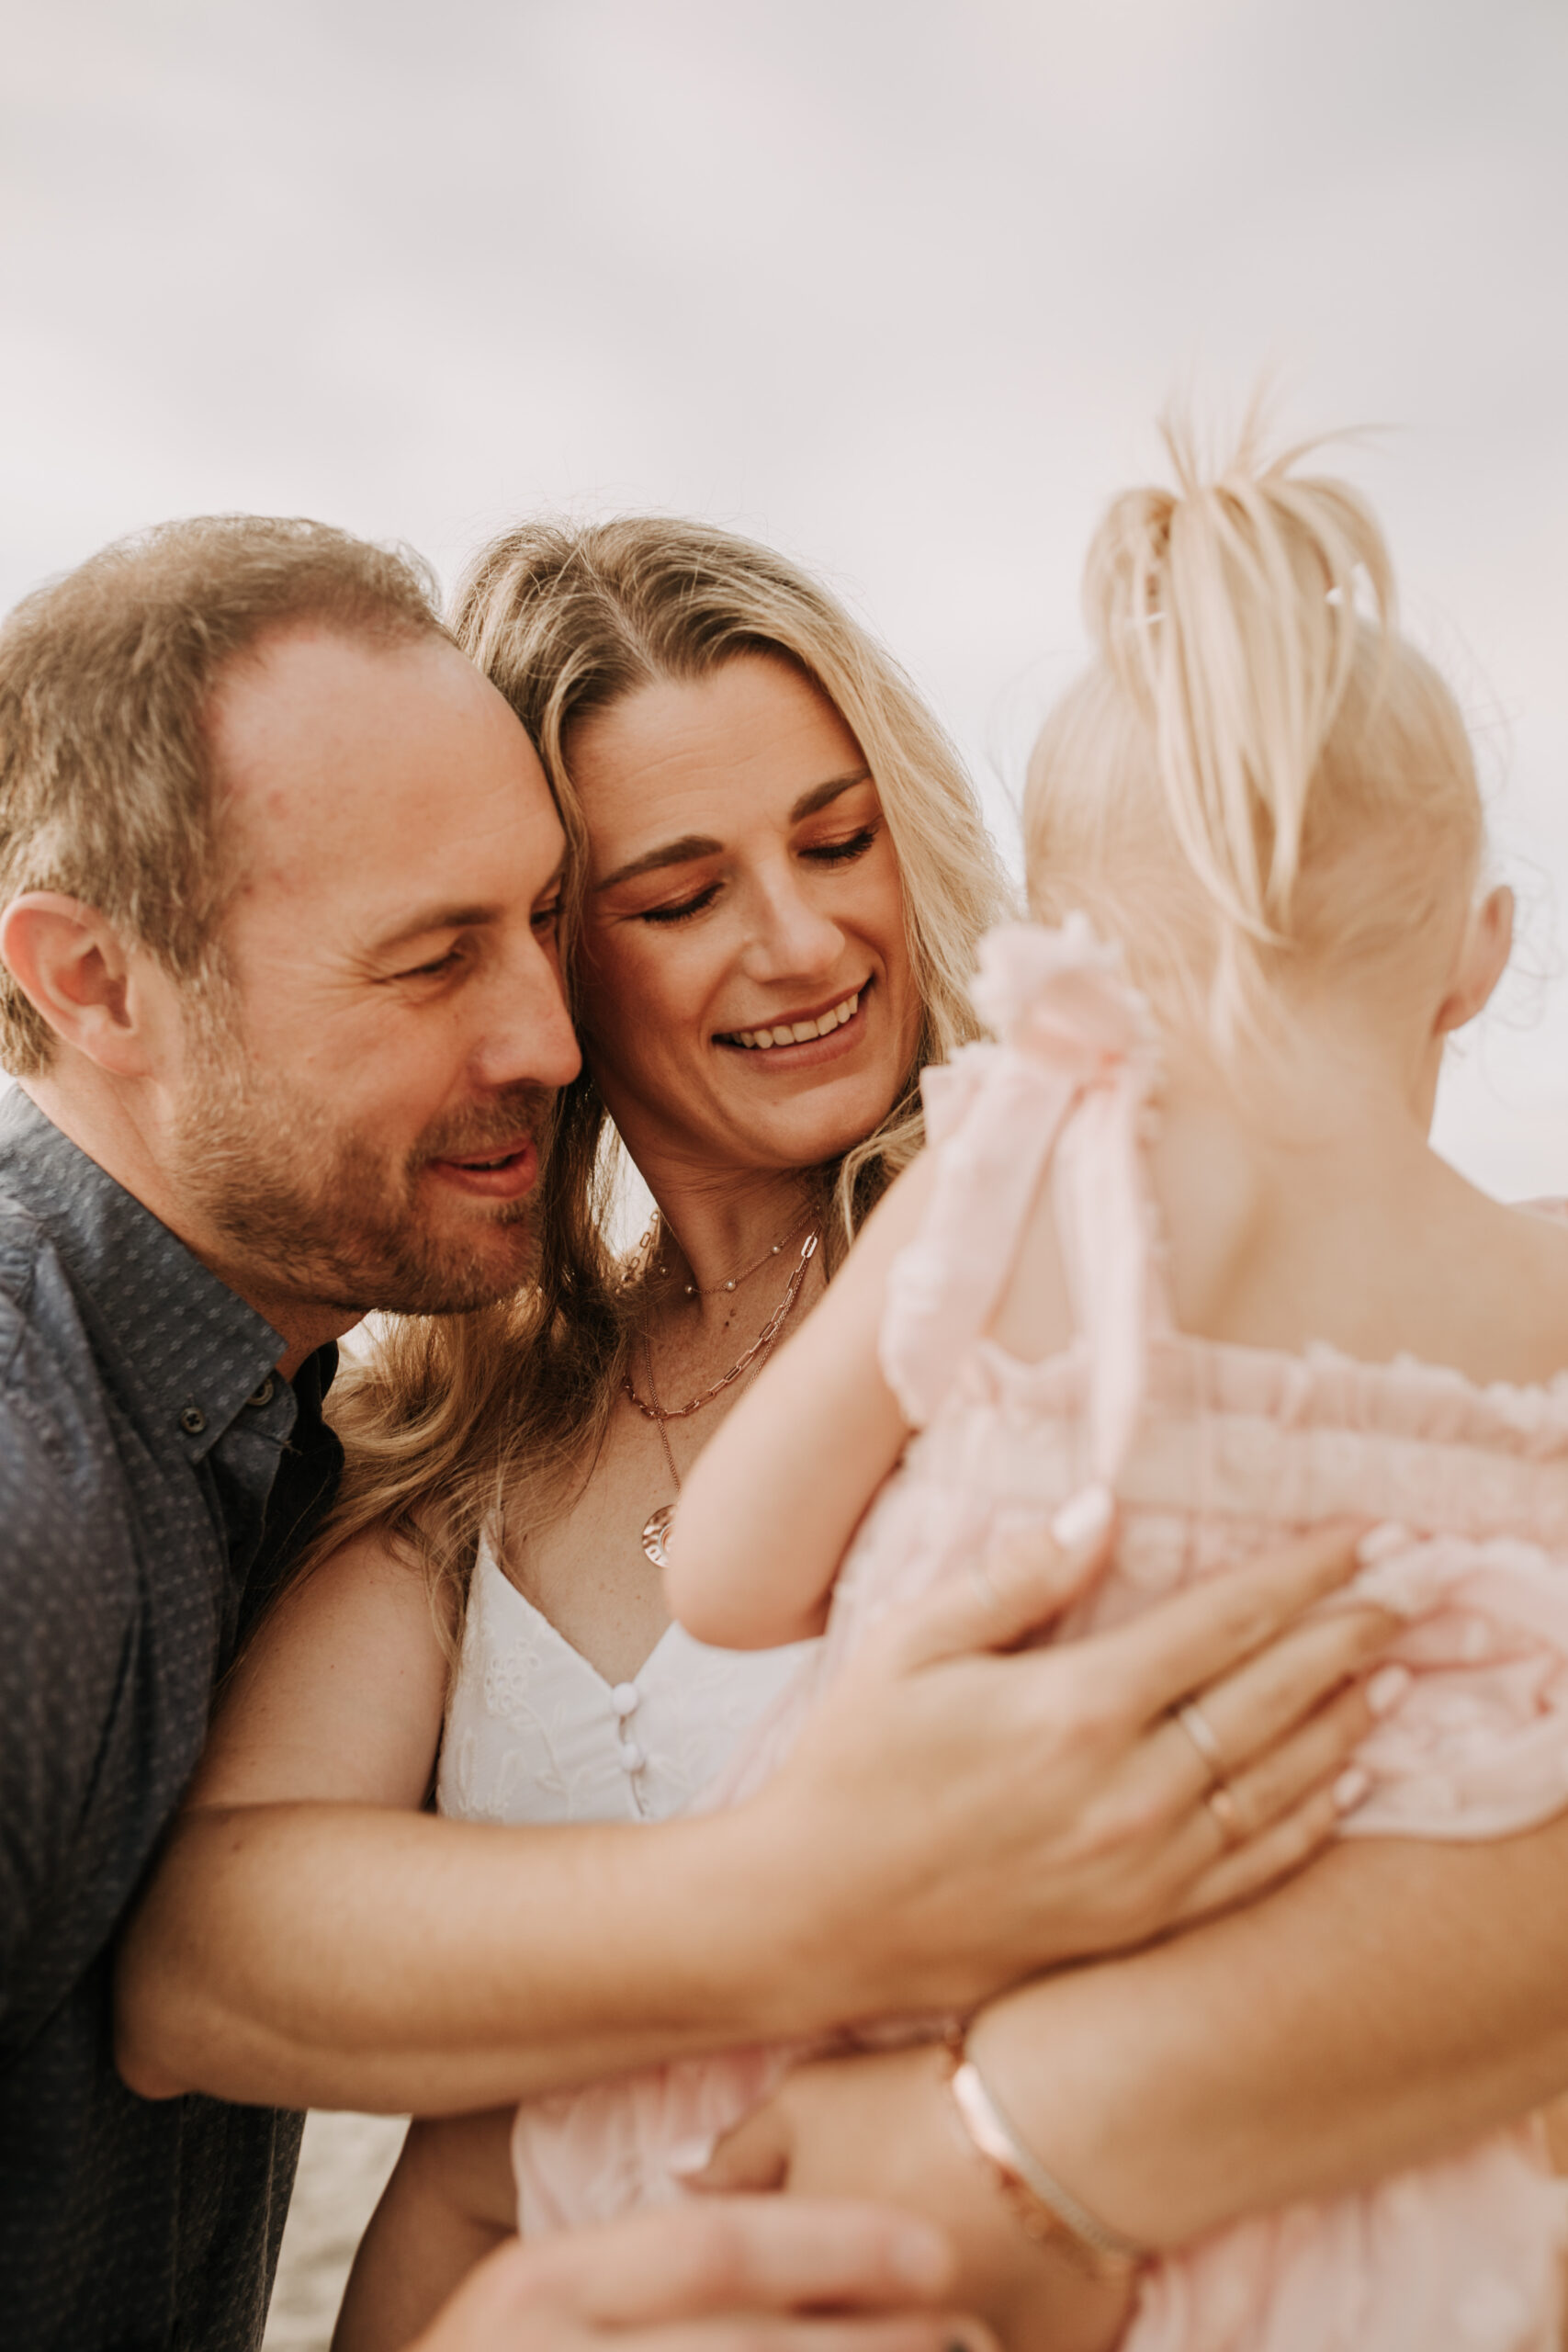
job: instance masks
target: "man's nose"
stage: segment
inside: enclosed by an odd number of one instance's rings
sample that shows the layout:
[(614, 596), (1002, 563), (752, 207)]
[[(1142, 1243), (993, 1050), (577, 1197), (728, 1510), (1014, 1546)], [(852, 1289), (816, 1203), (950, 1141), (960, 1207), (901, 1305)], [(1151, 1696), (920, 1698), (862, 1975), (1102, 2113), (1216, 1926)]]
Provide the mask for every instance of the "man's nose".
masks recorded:
[(476, 1074), (486, 1086), (497, 1088), (525, 1081), (554, 1090), (567, 1085), (579, 1073), (581, 1057), (555, 966), (536, 943), (531, 942), (525, 956), (498, 974), (489, 1000), (484, 1032), (475, 1057)]

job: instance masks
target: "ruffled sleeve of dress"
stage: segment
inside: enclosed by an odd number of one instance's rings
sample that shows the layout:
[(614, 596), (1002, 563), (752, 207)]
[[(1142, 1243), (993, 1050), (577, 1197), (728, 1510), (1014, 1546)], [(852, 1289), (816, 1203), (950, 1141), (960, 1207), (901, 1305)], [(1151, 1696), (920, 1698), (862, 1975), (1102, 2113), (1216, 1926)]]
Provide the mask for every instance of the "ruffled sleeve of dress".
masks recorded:
[(1089, 1343), (1091, 1447), (1098, 1476), (1111, 1476), (1136, 1421), (1151, 1303), (1151, 1225), (1140, 1139), (1143, 1110), (1158, 1076), (1157, 1046), (1144, 1001), (1125, 979), (1119, 951), (1101, 944), (1080, 914), (1056, 931), (1029, 924), (998, 927), (983, 939), (973, 1001), (996, 1041), (965, 1046), (949, 1066), (926, 1070), (921, 1083), (937, 1173), (920, 1229), (891, 1266), (881, 1340), (881, 1364), (911, 1427), (925, 1427), (940, 1406), (965, 1353), (990, 1323), (1049, 1161), (1070, 1120), (1076, 1132), (1068, 1182), (1058, 1187), (1058, 1210), (1070, 1228), (1060, 1235), (1079, 1328)]

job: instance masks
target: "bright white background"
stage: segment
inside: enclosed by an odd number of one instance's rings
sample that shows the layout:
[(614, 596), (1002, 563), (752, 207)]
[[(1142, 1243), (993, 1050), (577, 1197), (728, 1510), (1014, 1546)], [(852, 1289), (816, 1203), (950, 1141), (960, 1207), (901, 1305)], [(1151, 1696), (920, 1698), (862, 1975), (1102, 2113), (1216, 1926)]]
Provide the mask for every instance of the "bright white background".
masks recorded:
[[(1568, 6), (1561, 0), (4, 0), (0, 7), (0, 602), (133, 526), (177, 512), (241, 508), (310, 513), (419, 546), (449, 581), (492, 526), (541, 505), (690, 510), (770, 537), (828, 573), (905, 658), (975, 762), (1002, 831), (1032, 721), (1077, 650), (1077, 569), (1100, 502), (1153, 458), (1152, 417), (1171, 387), (1192, 381), (1234, 401), (1266, 363), (1280, 370), (1292, 424), (1393, 428), (1348, 461), (1388, 518), (1416, 630), (1450, 666), (1483, 741), (1503, 869), (1527, 890), (1531, 969), (1553, 973), (1568, 854), (1568, 328), (1562, 286), (1568, 213)], [(1446, 1082), (1440, 1135), (1461, 1163), (1503, 1190), (1568, 1189), (1568, 982), (1515, 988)]]

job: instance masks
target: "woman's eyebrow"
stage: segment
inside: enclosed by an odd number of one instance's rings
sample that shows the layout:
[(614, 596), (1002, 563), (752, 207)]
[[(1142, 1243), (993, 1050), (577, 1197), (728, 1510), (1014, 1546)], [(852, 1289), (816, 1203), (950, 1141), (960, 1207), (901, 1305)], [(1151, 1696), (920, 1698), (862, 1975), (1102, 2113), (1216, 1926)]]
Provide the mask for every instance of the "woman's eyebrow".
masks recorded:
[(796, 800), (790, 810), (790, 823), (797, 823), (829, 805), (844, 793), (857, 786), (873, 781), (869, 771), (863, 767), (854, 773), (832, 779), (811, 788)]
[(647, 873), (721, 853), (723, 844), (713, 837), (688, 835), (648, 852), (620, 867), (593, 886), (595, 894)]

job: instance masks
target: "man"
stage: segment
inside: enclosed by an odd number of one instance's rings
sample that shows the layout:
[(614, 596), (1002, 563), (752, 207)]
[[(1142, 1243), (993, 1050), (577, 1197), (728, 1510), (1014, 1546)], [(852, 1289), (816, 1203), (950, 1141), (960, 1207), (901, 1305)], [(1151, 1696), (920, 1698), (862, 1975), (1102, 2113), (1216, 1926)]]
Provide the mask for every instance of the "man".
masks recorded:
[[(554, 1091), (579, 1066), (556, 972), (555, 918), (563, 837), (536, 759), (512, 711), (452, 644), (407, 565), (321, 526), (232, 519), (173, 526), (107, 552), (23, 604), (0, 637), (0, 1056), (20, 1082), (0, 1106), (0, 2289), (9, 2352), (257, 2342), (297, 2150), (299, 2117), (201, 2096), (136, 2097), (113, 2069), (108, 2000), (111, 1947), (199, 1753), (212, 1692), (245, 1629), (333, 1498), (340, 1457), (321, 1414), (337, 1337), (370, 1308), (457, 1311), (505, 1293), (530, 1266), (529, 1198)], [(152, 2060), (132, 2070), (142, 2090), (274, 2101), (340, 2073), (356, 2102), (439, 2075), (439, 2105), (488, 2104), (514, 2093), (518, 2052), (486, 2041), (488, 2002), (526, 2043), (522, 1986), (580, 1999), (592, 1950), (594, 2064), (987, 1991), (1021, 1973), (1051, 1943), (1063, 1835), (1103, 1877), (1077, 1793), (1098, 1739), (1139, 1754), (1145, 1724), (1103, 1709), (1090, 1736), (1043, 1723), (1043, 1662), (964, 1656), (1013, 1639), (1045, 1611), (1062, 1564), (1046, 1557), (940, 1608), (838, 1700), (769, 1797), (767, 1854), (738, 1852), (732, 1815), (646, 1829), (492, 1833), (480, 1854), (461, 1826), (374, 1812), (331, 1824), (325, 1879), (289, 1855), (257, 1996), (203, 2007), (220, 2024), (200, 2072), (171, 2082)], [(1219, 1645), (1239, 1657), (1327, 1580), (1321, 1564), (1261, 1580)], [(278, 2043), (268, 1972), (326, 1965), (327, 2044), (305, 2018), (299, 2050)], [(1155, 1712), (1188, 1684), (1194, 1610), (1182, 1604)], [(440, 1918), (411, 1917), (403, 1840), (429, 1855)], [(1284, 1859), (1267, 1840), (1214, 1866), (1232, 1894)], [(603, 1936), (595, 1922), (659, 1910), (664, 1944)], [(457, 2001), (473, 2046), (438, 2051), (427, 2038)], [(1137, 1834), (1157, 1857), (1166, 1815), (1145, 1800)], [(1072, 1770), (1036, 1770), (1047, 1737)], [(363, 1906), (342, 1901), (350, 1859)]]
[(474, 2269), (411, 2352), (968, 2352), (991, 2341), (974, 2318), (957, 2318), (942, 2305), (955, 2277), (953, 2246), (929, 2222), (851, 2202), (731, 2198), (677, 2211), (660, 2211), (527, 2248), (513, 2240)]

